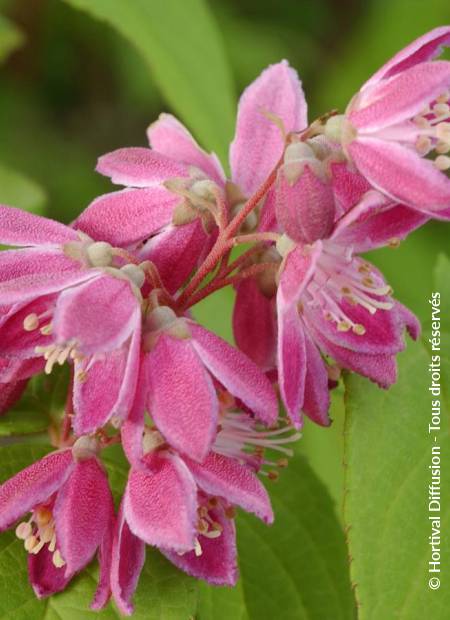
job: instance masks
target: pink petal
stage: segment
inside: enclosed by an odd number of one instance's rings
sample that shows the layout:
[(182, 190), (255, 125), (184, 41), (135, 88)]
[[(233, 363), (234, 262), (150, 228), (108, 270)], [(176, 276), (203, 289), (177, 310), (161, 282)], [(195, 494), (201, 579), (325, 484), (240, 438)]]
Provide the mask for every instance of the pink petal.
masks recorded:
[(78, 236), (74, 230), (62, 224), (44, 217), (32, 214), (17, 208), (0, 205), (0, 242), (5, 245), (20, 246), (52, 244), (62, 244), (71, 241), (79, 241)]
[(110, 523), (113, 506), (111, 493), (106, 475), (96, 458), (90, 458), (76, 463), (70, 476), (58, 492), (53, 512), (55, 520), (57, 544), (62, 556), (66, 563), (66, 575), (72, 574), (79, 571), (90, 562), (103, 539), (107, 528)]
[[(370, 206), (369, 200), (363, 200), (359, 205), (347, 213), (337, 224), (332, 237), (341, 245), (353, 248), (354, 252), (364, 252), (388, 245), (390, 242), (405, 239), (409, 233), (420, 227), (428, 221), (428, 216), (408, 207), (394, 203), (389, 206), (380, 209), (380, 201), (375, 199)], [(377, 192), (370, 192), (370, 194), (377, 194)]]
[(330, 400), (328, 385), (328, 375), (325, 364), (317, 348), (306, 331), (305, 332), (306, 371), (303, 408), (304, 412), (315, 422), (323, 426), (329, 426), (331, 422), (328, 415)]
[(444, 61), (433, 61), (413, 66), (392, 78), (387, 83), (382, 82), (371, 90), (366, 105), (358, 107), (358, 101), (350, 106), (348, 117), (352, 125), (363, 132), (373, 132), (412, 118), (447, 89), (450, 85), (450, 62)]
[(26, 379), (36, 374), (38, 374), (44, 370), (45, 362), (43, 358), (27, 359), (23, 360), (15, 358), (0, 358), (0, 383), (9, 383)]
[(419, 63), (431, 60), (440, 55), (442, 51), (442, 47), (450, 44), (450, 27), (445, 26), (434, 29), (415, 40), (410, 44), (399, 52), (376, 72), (363, 86), (362, 90), (377, 83), (382, 79), (386, 79), (411, 67)]
[(96, 611), (100, 610), (106, 605), (110, 598), (111, 594), (111, 572), (112, 558), (113, 536), (115, 532), (115, 517), (113, 505), (111, 503), (111, 510), (109, 522), (104, 533), (102, 541), (98, 551), (99, 571), (99, 580), (95, 594), (91, 603), (90, 608)]
[(0, 383), (0, 415), (5, 413), (19, 400), (23, 393), (27, 385), (28, 381), (26, 380), (15, 381), (17, 382), (7, 383)]
[(239, 104), (235, 137), (230, 149), (230, 162), (233, 181), (238, 184), (247, 196), (252, 195), (266, 179), (277, 163), (284, 150), (284, 139), (278, 126), (263, 113), (267, 112), (276, 116), (283, 122), (286, 132), (297, 131), (305, 128), (307, 124), (307, 109), (301, 85), (296, 72), (288, 65), (287, 60), (267, 67), (261, 74), (242, 94)]
[(335, 212), (335, 202), (332, 187), (328, 180), (321, 180), (309, 165), (305, 165), (303, 170), (295, 181), (290, 179), (290, 172), (298, 163), (294, 161), (285, 165), (279, 170), (276, 189), (276, 211), (278, 222), (290, 238), (297, 242), (304, 243), (311, 243), (319, 239), (327, 238), (333, 227)]
[(208, 494), (215, 495), (225, 498), (231, 503), (239, 506), (248, 512), (253, 513), (266, 523), (272, 523), (274, 518), (269, 497), (265, 488), (256, 475), (251, 469), (235, 460), (216, 453), (211, 452), (201, 464), (187, 458), (186, 462), (199, 487)]
[(331, 181), (336, 202), (337, 215), (341, 216), (358, 203), (359, 203), (365, 193), (372, 188), (366, 179), (356, 171), (352, 170), (348, 162), (334, 162), (329, 164), (332, 175)]
[(215, 509), (209, 511), (211, 518), (222, 527), (221, 535), (216, 538), (210, 538), (200, 535), (198, 539), (203, 553), (198, 557), (193, 550), (181, 555), (176, 553), (163, 550), (163, 554), (176, 566), (188, 574), (198, 579), (202, 579), (211, 584), (221, 586), (232, 586), (236, 584), (238, 577), (236, 538), (234, 520), (226, 517), (222, 510)]
[(317, 261), (320, 256), (322, 250), (322, 246), (319, 240), (311, 247), (298, 246), (287, 255), (284, 261), (277, 294), (277, 305), (283, 305), (297, 303), (303, 291), (309, 282), (314, 273)]
[(304, 327), (295, 304), (286, 305), (279, 301), (278, 306), (278, 372), (280, 392), (290, 418), (297, 429), (303, 426), (301, 411), (304, 401), (304, 395), (307, 359), (306, 357)]
[(349, 154), (360, 171), (376, 189), (386, 194), (396, 201), (420, 210), (432, 217), (439, 217), (440, 209), (447, 207), (450, 201), (450, 179), (436, 168), (431, 161), (421, 158), (417, 153), (397, 143), (384, 141), (373, 138), (359, 138), (351, 143), (348, 147)]
[(64, 449), (50, 454), (29, 466), (15, 475), (0, 486), (0, 531), (7, 529), (21, 516), (31, 511), (35, 506), (48, 500), (51, 495), (58, 490), (72, 472), (74, 463), (72, 457), (71, 449)]
[[(49, 342), (49, 336), (42, 335), (39, 329), (27, 332), (24, 328), (24, 321), (27, 316), (32, 313), (39, 315), (53, 308), (55, 296), (39, 298), (28, 304), (23, 305), (15, 305), (11, 311), (9, 317), (5, 321), (0, 328), (0, 337), (2, 354), (6, 356), (24, 357), (36, 357), (35, 347), (39, 346), (46, 346)], [(51, 321), (51, 312), (46, 319), (42, 320), (40, 324), (41, 327)], [(16, 312), (12, 311), (16, 308)]]
[(417, 340), (421, 333), (421, 325), (419, 320), (409, 309), (399, 302), (395, 301), (395, 311), (399, 317), (399, 321), (406, 329), (408, 333), (413, 340)]
[(79, 262), (65, 256), (60, 249), (53, 250), (49, 248), (41, 249), (34, 249), (3, 251), (0, 254), (0, 303), (6, 305), (21, 303), (58, 291), (93, 277), (97, 274), (95, 270), (83, 270)]
[(138, 377), (134, 401), (129, 415), (121, 427), (121, 437), (123, 449), (128, 460), (133, 466), (138, 467), (143, 454), (143, 443), (142, 443), (144, 427), (144, 418), (148, 389), (148, 382), (146, 370), (146, 366), (141, 359)]
[(157, 267), (165, 286), (170, 293), (175, 293), (186, 281), (198, 263), (200, 257), (204, 251), (208, 241), (208, 237), (199, 218), (192, 222), (181, 226), (174, 226), (170, 225), (163, 231), (149, 240), (139, 253), (140, 259), (152, 261)]
[(93, 201), (74, 223), (75, 227), (95, 239), (108, 242), (114, 245), (123, 247), (146, 239), (157, 232), (171, 221), (173, 210), (180, 201), (180, 197), (161, 186), (144, 189), (128, 189), (104, 195)]
[(177, 177), (188, 177), (187, 167), (178, 162), (148, 148), (136, 147), (120, 148), (103, 156), (98, 159), (96, 170), (102, 174), (110, 177), (112, 182), (116, 184), (134, 187), (147, 187), (160, 184), (170, 178)]
[(368, 378), (383, 388), (388, 388), (397, 381), (397, 368), (395, 355), (371, 355), (350, 350), (336, 345), (325, 338), (317, 331), (313, 331), (313, 340), (320, 346), (324, 353), (332, 357), (341, 367), (351, 370)]
[(168, 114), (161, 114), (158, 120), (149, 127), (147, 131), (148, 138), (152, 148), (172, 159), (189, 166), (193, 166), (200, 169), (209, 177), (221, 186), (225, 180), (225, 176), (220, 163), (215, 154), (208, 154), (200, 148), (186, 128), (174, 117)]
[(55, 310), (53, 321), (53, 332), (58, 343), (65, 343), (74, 341), (78, 343), (77, 349), (86, 355), (110, 351), (120, 347), (129, 338), (140, 323), (140, 305), (128, 280), (102, 274), (102, 275), (81, 286), (64, 291), (59, 297)]
[(66, 572), (63, 567), (57, 568), (54, 564), (52, 559), (53, 553), (48, 551), (48, 546), (46, 545), (36, 554), (28, 554), (28, 567), (29, 579), (35, 593), (38, 598), (45, 598), (63, 590), (64, 590), (73, 577), (73, 574), (66, 576)]
[(258, 231), (265, 232), (272, 232), (270, 231), (278, 232), (280, 229), (276, 216), (276, 194), (274, 186), (267, 192), (260, 211), (259, 220)]
[(145, 361), (149, 383), (149, 391), (148, 408), (158, 429), (174, 448), (200, 461), (206, 456), (215, 437), (218, 412), (218, 402), (212, 381), (195, 351), (191, 340), (176, 339), (164, 334), (160, 336), (155, 348), (147, 355)]
[(275, 312), (273, 300), (266, 297), (261, 291), (255, 279), (247, 278), (239, 283), (236, 288), (236, 299), (233, 314), (233, 331), (237, 346), (264, 371), (274, 367), (276, 347), (276, 327)]
[(124, 515), (132, 533), (148, 544), (180, 552), (184, 552), (193, 549), (196, 535), (197, 511), (197, 493), (194, 479), (183, 461), (167, 452), (164, 456), (155, 454), (144, 457), (149, 469), (131, 469), (123, 500)]
[(112, 554), (111, 579), (111, 588), (114, 600), (121, 613), (125, 615), (131, 615), (134, 610), (131, 600), (137, 586), (138, 581), (145, 559), (145, 544), (141, 539), (133, 535), (123, 515), (123, 507), (121, 506), (119, 511), (113, 545)]
[(276, 421), (278, 414), (278, 405), (275, 393), (270, 382), (257, 365), (241, 352), (211, 332), (194, 323), (189, 323), (193, 339), (192, 344), (204, 364), (220, 383), (235, 396), (244, 402), (260, 420), (269, 425)]
[[(131, 409), (135, 395), (139, 362), (140, 336), (140, 324), (138, 323), (132, 338), (131, 345), (111, 352), (92, 363), (92, 359), (88, 358), (75, 363), (75, 376), (73, 398), (75, 416), (73, 422), (74, 431), (78, 435), (91, 433), (102, 427), (112, 418), (119, 420), (124, 420)], [(81, 380), (79, 373), (83, 373)]]

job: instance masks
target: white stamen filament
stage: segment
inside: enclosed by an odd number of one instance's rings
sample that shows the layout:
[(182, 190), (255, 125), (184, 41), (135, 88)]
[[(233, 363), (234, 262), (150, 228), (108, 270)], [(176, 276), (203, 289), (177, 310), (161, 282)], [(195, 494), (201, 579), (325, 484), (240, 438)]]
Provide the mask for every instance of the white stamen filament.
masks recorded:
[(56, 539), (55, 524), (51, 510), (46, 507), (40, 507), (34, 510), (29, 520), (21, 523), (16, 528), (16, 535), (19, 539), (24, 541), (24, 547), (27, 552), (35, 555), (39, 553), (47, 543), (49, 552), (52, 553), (52, 560), (55, 567), (60, 568), (66, 564), (59, 551), (56, 547)]

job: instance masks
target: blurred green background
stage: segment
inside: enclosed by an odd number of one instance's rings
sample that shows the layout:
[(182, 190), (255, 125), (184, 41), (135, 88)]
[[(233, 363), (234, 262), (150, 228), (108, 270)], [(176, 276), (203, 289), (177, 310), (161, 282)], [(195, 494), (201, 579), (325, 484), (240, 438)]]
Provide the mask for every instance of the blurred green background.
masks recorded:
[[(126, 145), (145, 145), (145, 129), (163, 110), (170, 111), (142, 57), (132, 45), (108, 26), (58, 0), (0, 0), (0, 13), (16, 27), (12, 29), (0, 21), (0, 172), (0, 201), (28, 208), (30, 200), (50, 216), (68, 223), (96, 196), (112, 189), (108, 181), (94, 172), (96, 157), (110, 150)], [(208, 4), (215, 18), (231, 69), (235, 97), (268, 64), (286, 57), (300, 73), (309, 102), (311, 119), (335, 107), (342, 109), (362, 82), (396, 51), (427, 30), (450, 21), (450, 4), (447, 0), (281, 0), (210, 0)], [(432, 272), (438, 253), (449, 249), (449, 225), (432, 223), (413, 235), (398, 249), (378, 251), (370, 258), (383, 269), (398, 298), (425, 320), (432, 283)], [(332, 430), (307, 427), (301, 447), (340, 505), (342, 473), (341, 461), (341, 402), (338, 392), (334, 406), (335, 423)], [(228, 291), (205, 302), (197, 311), (197, 317), (230, 339), (232, 292)]]

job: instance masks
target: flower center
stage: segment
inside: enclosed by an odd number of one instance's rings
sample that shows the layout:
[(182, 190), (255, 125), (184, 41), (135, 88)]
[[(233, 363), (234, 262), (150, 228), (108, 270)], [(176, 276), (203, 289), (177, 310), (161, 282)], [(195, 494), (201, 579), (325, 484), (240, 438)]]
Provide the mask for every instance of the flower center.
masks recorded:
[(55, 523), (51, 509), (47, 506), (38, 506), (33, 512), (29, 520), (18, 525), (15, 532), (17, 537), (24, 541), (24, 546), (27, 552), (31, 554), (37, 554), (47, 543), (48, 547), (48, 551), (52, 553), (52, 560), (55, 567), (60, 568), (64, 566), (65, 562), (56, 546), (56, 540)]
[(362, 324), (354, 322), (348, 315), (341, 306), (343, 300), (354, 306), (360, 305), (373, 315), (378, 309), (389, 310), (393, 307), (392, 302), (384, 300), (385, 296), (392, 294), (392, 289), (381, 280), (379, 275), (375, 273), (371, 265), (351, 256), (351, 248), (346, 249), (332, 242), (327, 242), (324, 246), (324, 250), (318, 261), (313, 280), (308, 284), (299, 307), (300, 313), (308, 305), (322, 308), (325, 318), (335, 323), (338, 331), (347, 331), (351, 330), (358, 335), (365, 335), (366, 329)]

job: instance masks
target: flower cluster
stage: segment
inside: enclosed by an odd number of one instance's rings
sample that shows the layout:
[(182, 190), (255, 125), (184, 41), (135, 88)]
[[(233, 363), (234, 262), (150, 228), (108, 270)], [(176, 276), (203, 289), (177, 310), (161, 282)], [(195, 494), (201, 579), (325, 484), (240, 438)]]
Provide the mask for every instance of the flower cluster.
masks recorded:
[[(0, 529), (11, 527), (23, 514), (32, 514), (15, 528), (29, 555), (30, 582), (39, 598), (60, 591), (98, 553), (101, 574), (92, 607), (100, 610), (112, 595), (122, 613), (132, 614), (132, 597), (145, 558), (145, 545), (155, 546), (180, 569), (216, 585), (233, 585), (237, 579), (234, 511), (237, 506), (271, 524), (273, 518), (269, 497), (260, 477), (276, 478), (278, 468), (286, 466), (305, 414), (320, 425), (329, 425), (329, 395), (343, 369), (358, 372), (386, 389), (396, 381), (396, 354), (404, 348), (404, 330), (416, 339), (421, 328), (412, 313), (395, 299), (382, 274), (360, 254), (384, 246), (392, 247), (431, 218), (450, 219), (450, 101), (450, 62), (433, 60), (450, 40), (450, 27), (430, 31), (399, 53), (362, 86), (343, 114), (329, 113), (309, 124), (301, 82), (286, 61), (269, 67), (243, 93), (238, 108), (236, 134), (230, 149), (230, 179), (215, 156), (202, 150), (184, 127), (167, 113), (148, 128), (149, 148), (123, 148), (99, 158), (97, 170), (124, 188), (95, 199), (70, 226), (0, 205), (0, 242), (12, 247), (0, 253), (0, 411), (5, 411), (19, 398), (31, 376), (68, 363), (71, 375), (65, 414), (53, 452), (0, 485)], [(195, 322), (190, 310), (197, 302), (227, 285), (236, 290), (233, 324), (236, 348)], [(101, 458), (102, 448), (120, 442), (131, 467), (117, 515)], [(289, 419), (279, 418), (277, 389)], [(241, 244), (247, 244), (246, 251), (232, 253)]]

